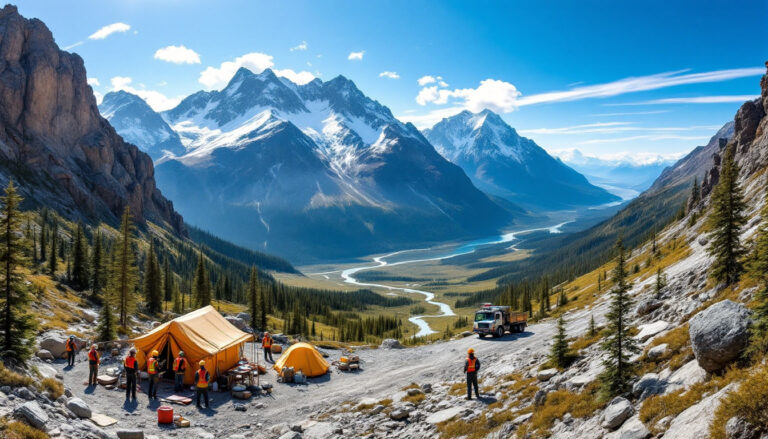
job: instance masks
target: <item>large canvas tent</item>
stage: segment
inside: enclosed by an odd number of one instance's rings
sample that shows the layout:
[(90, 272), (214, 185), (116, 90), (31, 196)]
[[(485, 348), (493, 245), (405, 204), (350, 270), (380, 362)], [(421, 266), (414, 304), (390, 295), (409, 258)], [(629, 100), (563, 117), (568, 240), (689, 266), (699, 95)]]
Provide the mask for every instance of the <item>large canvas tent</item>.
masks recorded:
[(327, 372), (329, 365), (315, 347), (307, 343), (301, 342), (295, 344), (290, 347), (283, 353), (274, 366), (274, 369), (280, 372), (283, 367), (293, 367), (297, 373), (300, 369), (307, 377), (312, 377), (322, 375)]
[(166, 373), (171, 374), (173, 362), (180, 350), (184, 351), (190, 366), (186, 371), (184, 383), (192, 384), (199, 360), (205, 360), (208, 371), (214, 376), (233, 367), (242, 357), (245, 342), (253, 339), (253, 335), (241, 331), (234, 326), (211, 306), (207, 306), (162, 324), (145, 335), (132, 340), (136, 349), (140, 368), (144, 369), (147, 356), (155, 349), (160, 353), (159, 360), (162, 367), (166, 367)]

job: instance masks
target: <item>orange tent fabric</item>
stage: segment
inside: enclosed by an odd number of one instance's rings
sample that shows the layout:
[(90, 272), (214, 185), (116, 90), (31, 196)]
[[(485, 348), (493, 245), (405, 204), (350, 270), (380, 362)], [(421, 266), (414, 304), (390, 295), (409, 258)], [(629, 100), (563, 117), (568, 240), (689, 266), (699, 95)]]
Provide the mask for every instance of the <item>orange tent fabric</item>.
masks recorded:
[(234, 366), (242, 356), (244, 343), (253, 339), (253, 335), (240, 331), (211, 306), (207, 306), (162, 324), (145, 335), (132, 340), (137, 351), (137, 359), (141, 369), (145, 368), (146, 358), (154, 349), (161, 353), (168, 344), (168, 368), (172, 368), (173, 360), (178, 354), (179, 350), (183, 350), (190, 365), (186, 370), (184, 384), (192, 384), (200, 360), (205, 360), (206, 368), (212, 376), (216, 376)]
[(325, 374), (330, 366), (313, 345), (303, 342), (294, 344), (283, 353), (274, 366), (274, 369), (280, 372), (283, 367), (293, 367), (297, 372), (300, 371), (308, 377), (313, 377)]

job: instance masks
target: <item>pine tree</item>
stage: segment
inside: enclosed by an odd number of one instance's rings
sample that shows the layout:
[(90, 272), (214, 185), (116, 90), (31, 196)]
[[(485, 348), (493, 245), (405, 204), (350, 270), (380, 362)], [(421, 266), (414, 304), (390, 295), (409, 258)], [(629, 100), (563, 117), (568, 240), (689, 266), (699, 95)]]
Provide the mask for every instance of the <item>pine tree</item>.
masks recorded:
[(116, 339), (116, 332), (115, 327), (116, 325), (114, 313), (114, 295), (108, 290), (104, 292), (102, 300), (102, 306), (100, 313), (99, 323), (97, 329), (97, 337), (99, 341), (111, 341)]
[(180, 315), (183, 311), (183, 296), (177, 284), (173, 283), (173, 312)]
[(698, 180), (697, 175), (694, 180), (688, 202), (688, 210), (691, 210), (697, 206), (701, 199), (701, 187)]
[(146, 258), (144, 274), (144, 293), (147, 310), (150, 314), (156, 314), (162, 311), (162, 290), (160, 269), (155, 250), (154, 240), (150, 239), (150, 247)]
[(549, 357), (550, 363), (554, 366), (560, 369), (568, 366), (568, 356), (569, 344), (567, 340), (567, 336), (564, 318), (561, 315), (557, 322), (557, 332), (554, 337)]
[(268, 313), (266, 296), (264, 288), (259, 288), (259, 319), (260, 328), (267, 329), (267, 315)]
[(90, 276), (91, 300), (97, 303), (102, 302), (101, 295), (106, 283), (106, 270), (104, 260), (104, 251), (102, 243), (102, 236), (100, 231), (97, 231), (94, 238), (93, 248), (91, 258), (91, 271)]
[(88, 288), (89, 280), (87, 257), (87, 243), (85, 239), (83, 227), (82, 223), (78, 223), (73, 239), (72, 256), (72, 284), (75, 289), (81, 291)]
[(602, 273), (598, 272), (598, 286), (597, 284), (598, 289), (598, 293), (601, 293), (602, 291)]
[(617, 264), (613, 273), (613, 279), (614, 285), (610, 293), (612, 297), (607, 317), (607, 334), (602, 344), (602, 348), (605, 355), (603, 361), (605, 369), (601, 376), (603, 395), (610, 396), (618, 395), (626, 391), (634, 372), (634, 366), (629, 360), (630, 356), (638, 351), (637, 343), (631, 336), (628, 321), (632, 303), (628, 293), (631, 288), (626, 268), (626, 255), (621, 239), (616, 244), (617, 252)]
[(654, 289), (654, 293), (657, 298), (660, 298), (663, 290), (666, 286), (667, 282), (666, 276), (664, 272), (662, 267), (657, 267), (656, 279)]
[(18, 209), (22, 199), (11, 180), (5, 190), (4, 196), (0, 197), (0, 250), (0, 287), (3, 300), (0, 315), (0, 330), (2, 330), (2, 351), (0, 355), (7, 361), (16, 361), (24, 364), (32, 352), (35, 323), (34, 317), (29, 313), (29, 305), (30, 299), (22, 276), (17, 268), (25, 264), (23, 239), (20, 235), (22, 218), (21, 213)]
[(312, 337), (315, 337), (316, 335), (315, 321), (313, 318), (311, 328), (311, 333)]
[(119, 315), (118, 324), (123, 327), (127, 326), (130, 315), (134, 312), (135, 302), (135, 291), (138, 278), (138, 270), (136, 266), (136, 256), (133, 249), (134, 242), (133, 233), (134, 227), (132, 221), (129, 207), (126, 207), (122, 216), (118, 240), (115, 245), (114, 258), (110, 278), (111, 288), (114, 293)]
[(261, 296), (258, 280), (258, 271), (254, 265), (251, 269), (247, 292), (249, 310), (251, 319), (250, 324), (251, 328), (256, 332), (257, 328), (266, 329), (262, 326), (259, 326), (261, 321), (260, 314), (262, 306), (260, 302)]
[(561, 289), (559, 294), (558, 301), (558, 308), (559, 308), (567, 304), (568, 300), (568, 298), (565, 292), (565, 290)]
[(51, 233), (51, 248), (49, 264), (49, 275), (53, 278), (55, 278), (55, 273), (57, 269), (58, 261), (58, 248), (57, 250), (58, 242), (58, 221), (54, 220), (53, 229)]
[(47, 239), (47, 211), (43, 210), (41, 213), (41, 221), (40, 252), (40, 257), (39, 261), (44, 263), (47, 259), (47, 244), (48, 246)]
[(734, 157), (734, 145), (728, 145), (722, 162), (720, 180), (714, 190), (711, 201), (712, 209), (708, 219), (708, 224), (711, 229), (708, 252), (715, 258), (709, 275), (715, 280), (730, 285), (737, 282), (743, 270), (740, 258), (745, 254), (740, 239), (740, 230), (746, 223), (744, 196), (742, 189), (738, 181), (739, 170)]
[(751, 334), (750, 346), (747, 351), (748, 355), (756, 359), (768, 351), (768, 191), (766, 191), (765, 203), (761, 212), (762, 221), (757, 233), (754, 250), (749, 259), (747, 267), (751, 276), (758, 281), (758, 289), (754, 297), (755, 305), (752, 316), (753, 322), (750, 328)]
[(591, 337), (596, 336), (597, 332), (596, 324), (594, 319), (594, 315), (591, 315), (590, 320), (588, 332)]
[(204, 259), (202, 248), (199, 253), (197, 268), (196, 268), (194, 280), (194, 298), (197, 307), (204, 307), (211, 304), (210, 285)]

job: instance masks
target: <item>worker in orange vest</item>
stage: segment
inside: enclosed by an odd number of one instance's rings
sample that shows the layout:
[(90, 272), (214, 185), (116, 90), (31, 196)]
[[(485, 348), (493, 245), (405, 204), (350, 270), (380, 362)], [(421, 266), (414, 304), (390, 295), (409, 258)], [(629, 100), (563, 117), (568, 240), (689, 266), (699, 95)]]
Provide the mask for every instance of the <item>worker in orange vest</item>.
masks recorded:
[(271, 349), (273, 342), (273, 340), (268, 332), (265, 332), (263, 336), (262, 343), (263, 350), (264, 354), (265, 362), (267, 361), (274, 362)]
[(100, 356), (97, 350), (97, 344), (92, 344), (90, 349), (88, 353), (89, 373), (88, 386), (96, 386), (97, 384), (98, 368), (100, 364)]
[(74, 335), (71, 335), (65, 344), (65, 347), (67, 355), (67, 366), (74, 366), (76, 349), (77, 349)]
[(150, 357), (147, 361), (147, 371), (149, 378), (148, 398), (157, 400), (157, 389), (159, 385), (160, 370), (158, 358), (157, 358), (159, 354), (157, 350), (153, 350)]
[(186, 370), (189, 364), (187, 360), (183, 351), (179, 351), (178, 355), (174, 362), (173, 369), (175, 373), (175, 392), (183, 391), (183, 382)]
[(204, 396), (205, 406), (207, 408), (209, 408), (208, 386), (211, 378), (209, 372), (205, 368), (205, 361), (201, 360), (199, 363), (199, 370), (195, 374), (196, 393), (197, 399), (196, 404), (198, 408), (202, 408), (201, 407), (200, 403), (201, 395)]
[(124, 369), (126, 376), (126, 401), (128, 401), (131, 396), (135, 402), (136, 398), (136, 393), (137, 379), (139, 371), (138, 361), (136, 358), (136, 351), (133, 347), (129, 352), (129, 354), (124, 361)]
[(480, 361), (475, 357), (473, 348), (468, 348), (468, 356), (464, 365), (464, 372), (466, 373), (467, 383), (467, 395), (466, 399), (471, 400), (472, 386), (474, 386), (475, 396), (480, 399), (478, 387), (477, 373), (480, 367)]

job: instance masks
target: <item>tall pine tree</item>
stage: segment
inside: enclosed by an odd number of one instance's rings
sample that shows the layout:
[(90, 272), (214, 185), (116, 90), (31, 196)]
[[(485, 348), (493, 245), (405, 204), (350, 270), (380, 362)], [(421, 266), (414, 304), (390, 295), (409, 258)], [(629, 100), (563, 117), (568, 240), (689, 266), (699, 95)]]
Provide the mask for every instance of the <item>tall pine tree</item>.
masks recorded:
[(261, 321), (260, 314), (262, 306), (260, 302), (261, 295), (259, 289), (258, 271), (254, 265), (251, 269), (247, 292), (249, 310), (251, 319), (250, 324), (251, 328), (255, 331), (259, 329), (265, 330), (264, 326), (258, 327)]
[(605, 396), (614, 396), (625, 392), (628, 388), (634, 373), (634, 366), (629, 360), (632, 354), (637, 353), (639, 349), (635, 340), (630, 333), (631, 328), (628, 321), (628, 317), (631, 311), (632, 302), (628, 293), (631, 288), (626, 267), (626, 255), (621, 239), (616, 244), (617, 256), (617, 263), (613, 273), (613, 287), (610, 293), (612, 297), (608, 312), (606, 316), (607, 322), (606, 335), (602, 345), (604, 353), (603, 364), (606, 370), (601, 374), (602, 390)]
[(57, 268), (58, 264), (58, 221), (54, 220), (53, 228), (51, 234), (51, 247), (49, 265), (49, 275), (54, 279)]
[(78, 223), (76, 227), (75, 236), (73, 237), (72, 258), (72, 284), (75, 289), (81, 291), (88, 288), (89, 280), (87, 257), (87, 244), (82, 223)]
[(710, 277), (727, 285), (731, 285), (737, 282), (743, 270), (741, 259), (744, 253), (740, 238), (740, 230), (746, 223), (744, 196), (738, 180), (739, 169), (735, 161), (735, 147), (731, 144), (726, 149), (721, 168), (720, 179), (713, 192), (711, 201), (712, 209), (708, 219), (708, 224), (711, 228), (708, 252), (714, 259), (710, 273)]
[(97, 230), (94, 236), (94, 240), (91, 258), (90, 286), (91, 290), (91, 300), (97, 303), (102, 303), (102, 292), (107, 282), (106, 268), (102, 238), (101, 232)]
[(162, 311), (162, 298), (163, 300), (160, 269), (155, 250), (154, 240), (150, 239), (150, 247), (146, 258), (144, 274), (144, 293), (146, 306), (149, 313), (154, 315)]
[(114, 260), (112, 266), (110, 278), (111, 288), (113, 292), (119, 315), (118, 322), (120, 326), (126, 327), (130, 316), (135, 310), (135, 291), (138, 278), (138, 270), (136, 266), (136, 258), (133, 247), (134, 243), (133, 233), (134, 229), (129, 207), (126, 207), (121, 219), (121, 225), (113, 256)]
[(18, 194), (11, 179), (5, 190), (4, 196), (0, 197), (0, 250), (0, 283), (2, 291), (2, 309), (0, 313), (0, 330), (2, 330), (2, 351), (0, 355), (3, 359), (23, 363), (30, 357), (32, 350), (35, 325), (35, 320), (29, 312), (29, 306), (30, 298), (25, 285), (24, 280), (18, 268), (25, 264), (24, 253), (24, 244), (21, 232), (22, 217), (18, 207), (22, 200)]
[(162, 287), (163, 291), (163, 299), (166, 305), (170, 302), (172, 302), (176, 299), (174, 297), (173, 274), (170, 267), (169, 255), (164, 258), (163, 273), (163, 283)]
[(210, 305), (211, 303), (210, 282), (209, 281), (202, 249), (200, 249), (197, 267), (195, 271), (194, 286), (194, 297), (197, 307), (204, 307)]
[(561, 314), (557, 322), (557, 331), (554, 337), (549, 357), (550, 363), (557, 368), (561, 369), (568, 366), (569, 354), (569, 344), (567, 338), (567, 334), (564, 319)]

